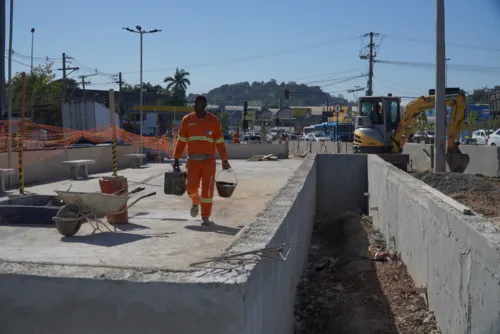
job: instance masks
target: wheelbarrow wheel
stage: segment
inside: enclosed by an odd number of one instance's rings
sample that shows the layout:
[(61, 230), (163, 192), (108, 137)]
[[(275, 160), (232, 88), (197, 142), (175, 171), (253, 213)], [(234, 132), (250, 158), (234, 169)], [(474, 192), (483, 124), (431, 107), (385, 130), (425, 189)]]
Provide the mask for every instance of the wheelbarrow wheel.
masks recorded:
[(66, 237), (70, 237), (76, 234), (79, 230), (82, 224), (82, 218), (79, 219), (79, 209), (75, 206), (70, 205), (66, 205), (61, 207), (58, 212), (56, 217), (63, 218), (73, 218), (76, 220), (69, 222), (71, 221), (56, 221), (55, 223), (57, 231), (62, 235)]

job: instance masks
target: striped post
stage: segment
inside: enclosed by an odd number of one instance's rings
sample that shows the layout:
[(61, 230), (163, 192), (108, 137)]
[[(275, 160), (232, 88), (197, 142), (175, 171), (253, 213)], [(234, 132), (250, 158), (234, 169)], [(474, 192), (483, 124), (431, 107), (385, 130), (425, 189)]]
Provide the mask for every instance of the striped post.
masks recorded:
[(117, 154), (116, 149), (117, 145), (116, 136), (115, 113), (114, 92), (113, 88), (112, 90), (111, 88), (109, 91), (109, 103), (110, 115), (112, 130), (112, 162), (113, 176), (117, 176)]
[(24, 164), (23, 160), (24, 154), (24, 119), (26, 107), (26, 74), (24, 71), (22, 74), (22, 83), (21, 106), (21, 117), (19, 129), (19, 136), (18, 140), (19, 144), (18, 157), (19, 160), (18, 169), (20, 188), (20, 194), (24, 194)]

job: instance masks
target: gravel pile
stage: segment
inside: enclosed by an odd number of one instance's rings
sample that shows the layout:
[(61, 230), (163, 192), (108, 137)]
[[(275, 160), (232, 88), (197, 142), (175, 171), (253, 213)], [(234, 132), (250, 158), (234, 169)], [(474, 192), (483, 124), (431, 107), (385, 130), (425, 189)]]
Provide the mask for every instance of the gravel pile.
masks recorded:
[(496, 185), (489, 182), (488, 178), (470, 174), (452, 173), (443, 173), (421, 172), (411, 174), (415, 177), (436, 189), (448, 195), (463, 192), (498, 192), (500, 195), (500, 188)]

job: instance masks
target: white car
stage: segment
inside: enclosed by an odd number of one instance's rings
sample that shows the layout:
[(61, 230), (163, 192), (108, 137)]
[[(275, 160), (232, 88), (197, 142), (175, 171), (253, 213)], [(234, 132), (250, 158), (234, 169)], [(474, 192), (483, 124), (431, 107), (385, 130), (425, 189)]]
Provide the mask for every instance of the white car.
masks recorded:
[(487, 142), (487, 136), (493, 132), (493, 130), (489, 130), (487, 131), (483, 129), (481, 129), (473, 132), (472, 137), (473, 140), (475, 140), (476, 144), (483, 145), (485, 145)]
[(487, 137), (487, 145), (490, 146), (500, 146), (500, 128), (493, 133), (491, 134)]
[(302, 137), (300, 140), (309, 141), (327, 141), (330, 139), (327, 137), (321, 137), (317, 136), (313, 133), (309, 133)]

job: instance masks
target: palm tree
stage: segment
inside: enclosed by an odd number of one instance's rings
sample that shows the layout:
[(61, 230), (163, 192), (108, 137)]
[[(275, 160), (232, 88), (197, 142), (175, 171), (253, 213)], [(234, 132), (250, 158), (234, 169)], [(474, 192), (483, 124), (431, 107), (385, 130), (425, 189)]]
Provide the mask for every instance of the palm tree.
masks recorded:
[(168, 83), (167, 88), (165, 89), (170, 90), (172, 87), (174, 91), (176, 91), (180, 90), (185, 91), (190, 83), (189, 79), (187, 77), (191, 74), (183, 69), (181, 69), (177, 68), (175, 72), (173, 77), (169, 76), (164, 79), (164, 83)]

